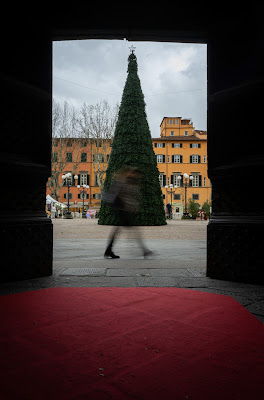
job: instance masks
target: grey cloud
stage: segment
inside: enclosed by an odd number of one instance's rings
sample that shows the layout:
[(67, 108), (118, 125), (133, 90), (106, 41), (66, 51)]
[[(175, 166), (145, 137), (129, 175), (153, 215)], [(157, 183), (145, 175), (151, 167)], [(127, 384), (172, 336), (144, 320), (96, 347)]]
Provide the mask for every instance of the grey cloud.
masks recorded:
[[(159, 136), (159, 126), (163, 117), (167, 115), (175, 115), (185, 117), (192, 117), (195, 127), (206, 131), (206, 108), (206, 45), (141, 42), (132, 43), (136, 48), (135, 52), (137, 56), (139, 69), (139, 75), (145, 97), (149, 125), (153, 136)], [(84, 103), (93, 104), (105, 99), (113, 105), (120, 101), (127, 74), (127, 60), (131, 43), (126, 41), (108, 40), (83, 40), (85, 41), (55, 42), (53, 48), (53, 95), (57, 100), (70, 102), (75, 106), (80, 106)], [(189, 90), (203, 88), (203, 90), (195, 92), (186, 92)], [(69, 82), (65, 82), (54, 77), (56, 76)], [(172, 92), (182, 92), (173, 94), (165, 94)]]

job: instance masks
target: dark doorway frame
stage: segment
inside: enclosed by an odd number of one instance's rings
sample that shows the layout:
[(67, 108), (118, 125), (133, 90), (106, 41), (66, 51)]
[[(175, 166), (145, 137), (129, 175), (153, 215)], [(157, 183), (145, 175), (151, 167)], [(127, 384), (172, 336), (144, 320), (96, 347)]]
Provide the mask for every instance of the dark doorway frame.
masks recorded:
[[(126, 39), (130, 41), (156, 41), (198, 43), (208, 43), (208, 173), (213, 189), (213, 215), (208, 227), (207, 250), (207, 276), (220, 279), (258, 283), (264, 283), (263, 255), (264, 239), (264, 212), (260, 201), (241, 203), (241, 193), (245, 180), (249, 181), (255, 193), (259, 185), (258, 171), (262, 171), (264, 166), (263, 145), (263, 135), (257, 134), (257, 144), (249, 139), (248, 130), (255, 115), (262, 115), (263, 71), (263, 36), (260, 28), (262, 24), (258, 10), (253, 8), (245, 11), (225, 10), (207, 16), (201, 8), (192, 9), (192, 14), (183, 6), (176, 10), (179, 17), (172, 28), (168, 30), (168, 21), (161, 17), (160, 10), (139, 14), (135, 11), (122, 16), (110, 14), (105, 10), (96, 10), (100, 17), (89, 8), (89, 18), (78, 10), (61, 10), (58, 14), (54, 11), (48, 19), (42, 14), (29, 15), (22, 12), (13, 22), (12, 27), (3, 27), (2, 37), (6, 38), (2, 49), (4, 56), (1, 79), (5, 102), (2, 121), (3, 135), (1, 165), (3, 176), (16, 176), (17, 185), (7, 185), (5, 197), (1, 199), (1, 242), (6, 250), (8, 268), (4, 267), (1, 276), (2, 281), (25, 279), (52, 274), (52, 225), (45, 215), (45, 203), (46, 181), (50, 174), (52, 73), (52, 41), (76, 39)], [(36, 147), (36, 126), (38, 134), (38, 144)], [(173, 14), (167, 10), (167, 18)], [(223, 140), (223, 132), (228, 141)], [(9, 199), (8, 205), (5, 198)]]

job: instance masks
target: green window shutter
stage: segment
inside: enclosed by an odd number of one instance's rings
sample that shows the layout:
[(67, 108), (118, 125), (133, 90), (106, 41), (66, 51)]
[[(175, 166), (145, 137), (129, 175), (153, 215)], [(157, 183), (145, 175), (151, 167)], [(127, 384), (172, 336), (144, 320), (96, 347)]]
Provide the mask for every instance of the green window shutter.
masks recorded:
[(163, 143), (163, 148), (165, 148), (165, 143)]
[(78, 185), (80, 185), (80, 174), (78, 174)]
[(157, 147), (157, 143), (154, 143), (154, 147)]
[(165, 163), (165, 155), (163, 155), (163, 163)]
[(190, 143), (190, 148), (192, 148), (192, 143)]
[(198, 147), (199, 148), (201, 148), (201, 144), (199, 142)]
[(182, 143), (180, 143), (180, 148), (182, 148)]
[(87, 185), (89, 185), (90, 179), (90, 175), (87, 175)]
[(87, 153), (81, 153), (81, 162), (87, 162)]
[(68, 162), (72, 162), (72, 153), (67, 153), (66, 156), (66, 161)]
[(183, 157), (184, 156), (180, 155), (180, 163), (183, 163)]
[(166, 186), (166, 175), (163, 175), (163, 186)]
[(173, 175), (171, 175), (171, 184), (173, 184)]
[(172, 159), (172, 163), (176, 162), (175, 161), (174, 158), (175, 160), (175, 156), (173, 154)]
[(198, 155), (198, 163), (201, 163), (201, 157), (202, 156)]
[(192, 156), (190, 156), (190, 163), (192, 163)]
[(203, 186), (202, 185), (202, 177), (203, 176), (199, 175), (199, 187)]

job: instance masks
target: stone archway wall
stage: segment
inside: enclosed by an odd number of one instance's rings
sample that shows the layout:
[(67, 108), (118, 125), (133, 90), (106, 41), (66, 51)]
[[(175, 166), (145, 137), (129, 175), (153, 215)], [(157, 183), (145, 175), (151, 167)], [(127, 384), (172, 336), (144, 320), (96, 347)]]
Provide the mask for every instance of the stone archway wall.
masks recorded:
[[(208, 246), (207, 275), (219, 279), (241, 280), (248, 282), (264, 283), (262, 263), (264, 215), (260, 197), (261, 177), (264, 165), (263, 150), (263, 136), (261, 130), (261, 100), (263, 81), (263, 56), (260, 13), (252, 9), (244, 11), (219, 11), (209, 16), (199, 7), (191, 12), (185, 8), (175, 10), (177, 17), (173, 24), (167, 22), (172, 13), (167, 11), (162, 19), (160, 11), (150, 10), (139, 15), (134, 9), (121, 18), (117, 13), (110, 18), (107, 10), (92, 10), (89, 4), (89, 18), (78, 10), (60, 9), (59, 14), (54, 12), (47, 18), (38, 11), (32, 15), (22, 12), (16, 19), (13, 14), (12, 25), (1, 27), (3, 40), (2, 49), (3, 56), (1, 81), (3, 104), (1, 160), (2, 184), (5, 190), (0, 198), (1, 204), (0, 213), (1, 243), (5, 249), (6, 261), (2, 267), (1, 281), (25, 279), (52, 274), (52, 222), (46, 218), (44, 209), (46, 182), (50, 174), (52, 74), (52, 40), (89, 39), (117, 39), (203, 43), (208, 43), (208, 170), (213, 189), (213, 216), (208, 227)], [(250, 207), (241, 209), (241, 204), (250, 204)]]

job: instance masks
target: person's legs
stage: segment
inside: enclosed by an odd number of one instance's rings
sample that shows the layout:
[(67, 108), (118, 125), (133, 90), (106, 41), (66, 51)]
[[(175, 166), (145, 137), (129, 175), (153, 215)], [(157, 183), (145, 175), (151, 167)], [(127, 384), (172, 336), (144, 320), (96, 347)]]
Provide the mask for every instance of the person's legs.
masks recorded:
[(104, 254), (104, 257), (107, 258), (120, 258), (120, 257), (114, 254), (112, 250), (112, 249), (114, 242), (116, 236), (120, 228), (120, 226), (116, 226), (111, 233), (106, 250)]
[(146, 257), (153, 254), (153, 252), (147, 248), (142, 238), (141, 231), (140, 232), (140, 227), (133, 224), (133, 218), (130, 214), (127, 226), (132, 227), (136, 233), (136, 237), (138, 244), (142, 251), (144, 257)]

